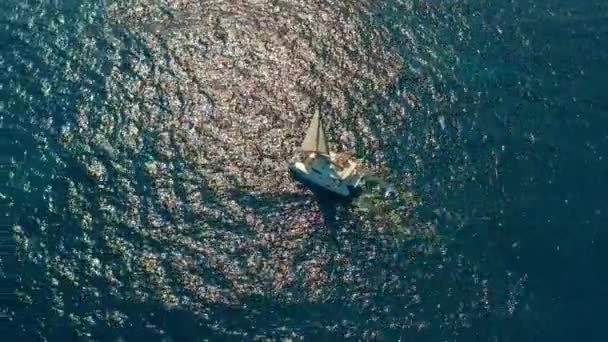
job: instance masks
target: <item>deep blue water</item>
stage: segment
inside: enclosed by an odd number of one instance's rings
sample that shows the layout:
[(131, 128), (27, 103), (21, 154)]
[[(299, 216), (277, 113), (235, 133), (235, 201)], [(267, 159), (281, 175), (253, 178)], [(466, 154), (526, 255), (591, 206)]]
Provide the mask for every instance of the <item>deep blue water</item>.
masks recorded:
[[(507, 1), (315, 1), (4, 1), (0, 5), (0, 200), (2, 234), (3, 322), (10, 340), (277, 340), (528, 341), (603, 340), (608, 298), (606, 270), (608, 162), (608, 104), (602, 84), (608, 77), (608, 4), (599, 0)], [(387, 200), (369, 195), (348, 205), (320, 199), (288, 178), (286, 169), (314, 109), (322, 111), (334, 149), (354, 151), (372, 171), (396, 185), (401, 196)]]

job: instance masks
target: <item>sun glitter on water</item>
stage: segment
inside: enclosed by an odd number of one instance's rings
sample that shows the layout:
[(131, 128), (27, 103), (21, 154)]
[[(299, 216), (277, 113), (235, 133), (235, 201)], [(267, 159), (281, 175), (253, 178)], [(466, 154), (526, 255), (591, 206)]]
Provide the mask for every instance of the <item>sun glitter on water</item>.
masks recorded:
[[(451, 98), (439, 88), (451, 72), (437, 51), (451, 51), (451, 46), (441, 46), (424, 24), (403, 28), (412, 60), (407, 63), (400, 46), (391, 43), (389, 29), (377, 20), (371, 2), (272, 1), (158, 2), (140, 1), (89, 3), (63, 10), (50, 3), (24, 4), (10, 14), (16, 30), (12, 53), (2, 58), (12, 76), (2, 91), (2, 124), (11, 127), (10, 146), (19, 157), (11, 161), (11, 191), (3, 194), (14, 205), (9, 209), (23, 273), (18, 297), (34, 314), (14, 314), (22, 326), (34, 326), (32, 335), (51, 335), (67, 326), (82, 337), (148, 334), (155, 337), (181, 333), (171, 322), (181, 321), (193, 331), (215, 336), (303, 338), (312, 334), (332, 334), (365, 338), (425, 330), (433, 320), (458, 331), (488, 310), (475, 303), (489, 286), (464, 272), (468, 261), (448, 253), (442, 244), (418, 243), (411, 236), (432, 236), (434, 226), (415, 214), (422, 202), (414, 184), (419, 169), (405, 170), (409, 161), (425, 166), (420, 154), (436, 150), (441, 141), (425, 111), (431, 112)], [(312, 108), (318, 108), (341, 124), (328, 127), (333, 137), (349, 136), (340, 149), (357, 151), (373, 171), (387, 170), (384, 175), (398, 188), (398, 199), (362, 198), (366, 212), (320, 202), (288, 179), (285, 162), (292, 154)], [(33, 25), (18, 25), (26, 17)], [(430, 7), (420, 12), (435, 14)]]

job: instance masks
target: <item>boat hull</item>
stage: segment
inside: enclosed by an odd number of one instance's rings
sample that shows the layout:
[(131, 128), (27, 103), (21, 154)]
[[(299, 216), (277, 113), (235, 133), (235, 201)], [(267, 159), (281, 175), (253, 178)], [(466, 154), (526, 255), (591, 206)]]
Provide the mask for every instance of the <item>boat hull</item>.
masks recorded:
[(313, 190), (320, 190), (327, 194), (342, 198), (350, 198), (360, 193), (359, 189), (349, 185), (342, 181), (333, 180), (329, 177), (317, 176), (308, 170), (303, 164), (298, 162), (290, 165), (289, 168), (291, 176), (296, 180)]

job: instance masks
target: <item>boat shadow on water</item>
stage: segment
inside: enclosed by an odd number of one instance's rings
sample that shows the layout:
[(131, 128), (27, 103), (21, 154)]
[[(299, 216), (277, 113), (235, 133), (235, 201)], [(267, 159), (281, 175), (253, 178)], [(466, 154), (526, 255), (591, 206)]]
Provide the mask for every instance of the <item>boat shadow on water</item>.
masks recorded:
[(348, 235), (355, 234), (356, 230), (350, 229), (345, 229), (348, 227), (352, 228), (360, 224), (359, 219), (355, 213), (356, 201), (363, 192), (363, 188), (350, 188), (350, 196), (342, 196), (317, 185), (303, 177), (298, 177), (298, 173), (290, 172), (292, 178), (300, 183), (298, 185), (302, 190), (310, 193), (309, 197), (316, 202), (322, 217), (323, 225), (328, 229), (324, 229), (318, 232), (324, 235), (333, 242), (334, 246), (339, 248), (341, 237), (345, 231), (350, 231)]
[[(260, 216), (270, 215), (279, 211), (286, 220), (290, 220), (292, 213), (303, 212), (311, 213), (315, 211), (315, 206), (320, 215), (318, 224), (324, 229), (315, 229), (317, 237), (330, 240), (338, 247), (341, 233), (348, 226), (357, 225), (359, 222), (354, 209), (354, 202), (359, 194), (354, 194), (348, 197), (341, 196), (313, 184), (307, 184), (305, 179), (303, 183), (296, 183), (298, 190), (286, 192), (251, 192), (244, 190), (236, 192), (237, 202), (242, 206), (248, 208), (254, 208)], [(326, 236), (322, 238), (317, 234)]]

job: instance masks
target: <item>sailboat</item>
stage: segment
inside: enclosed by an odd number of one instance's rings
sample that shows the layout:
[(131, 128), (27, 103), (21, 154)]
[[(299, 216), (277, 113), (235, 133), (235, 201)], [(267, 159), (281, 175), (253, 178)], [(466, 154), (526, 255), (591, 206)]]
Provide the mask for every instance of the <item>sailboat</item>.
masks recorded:
[(290, 172), (296, 179), (309, 186), (320, 188), (342, 197), (349, 197), (357, 194), (364, 177), (358, 174), (359, 161), (351, 158), (336, 154), (330, 151), (326, 134), (319, 113), (315, 112), (309, 126), (302, 144), (299, 150), (304, 156), (303, 160), (297, 161), (289, 165)]

